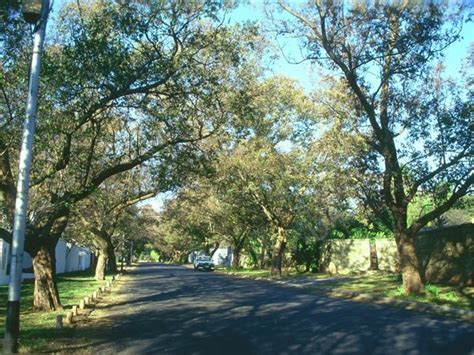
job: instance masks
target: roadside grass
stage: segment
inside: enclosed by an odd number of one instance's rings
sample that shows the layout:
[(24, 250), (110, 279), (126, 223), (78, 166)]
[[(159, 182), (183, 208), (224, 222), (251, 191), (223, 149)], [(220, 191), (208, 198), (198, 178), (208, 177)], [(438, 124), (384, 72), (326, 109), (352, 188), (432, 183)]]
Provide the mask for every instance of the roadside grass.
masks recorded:
[[(260, 269), (244, 268), (234, 269), (227, 267), (217, 266), (216, 270), (220, 272), (252, 278), (272, 278), (271, 273), (269, 269)], [(298, 271), (294, 269), (284, 269), (282, 272), (282, 280), (303, 276), (311, 276), (312, 278), (319, 279), (331, 277), (329, 274), (323, 273), (303, 273)]]
[(411, 300), (421, 302), (452, 306), (458, 308), (474, 310), (474, 287), (462, 287), (442, 285), (425, 284), (425, 295), (416, 296), (412, 295), (406, 296), (403, 291), (401, 275), (397, 274), (378, 272), (369, 272), (369, 273), (357, 276), (351, 276), (347, 278), (336, 279), (332, 282), (323, 285), (321, 286), (329, 291), (345, 290), (385, 296), (405, 300)]
[[(51, 346), (51, 343), (57, 338), (64, 338), (70, 336), (75, 329), (68, 327), (61, 329), (55, 329), (55, 320), (57, 315), (65, 314), (65, 310), (79, 303), (80, 299), (89, 295), (100, 286), (104, 284), (104, 281), (96, 281), (93, 275), (88, 271), (57, 275), (57, 284), (60, 297), (64, 310), (52, 312), (37, 312), (32, 310), (34, 284), (30, 281), (22, 284), (20, 311), (20, 352), (37, 352)], [(8, 286), (3, 284), (0, 288), (0, 336), (2, 340), (4, 336)]]
[(233, 275), (238, 275), (245, 276), (253, 278), (258, 278), (262, 277), (265, 278), (269, 278), (271, 277), (270, 270), (266, 269), (249, 269), (247, 268), (233, 269), (229, 267), (222, 267), (216, 266), (216, 270), (221, 272), (226, 273)]
[[(372, 271), (358, 275), (332, 275), (325, 273), (301, 273), (294, 270), (283, 270), (282, 280), (300, 278), (304, 278), (317, 281), (312, 288), (332, 293), (337, 293), (337, 291), (351, 291), (360, 293), (364, 293), (404, 300), (408, 300), (449, 306), (463, 309), (474, 310), (474, 287), (460, 287), (456, 286), (425, 284), (426, 294), (421, 296), (404, 295), (402, 285), (401, 275), (397, 274), (376, 271)], [(271, 279), (270, 271), (267, 269), (243, 269), (235, 270), (228, 268), (219, 268), (218, 270), (226, 273), (254, 278), (266, 278)]]

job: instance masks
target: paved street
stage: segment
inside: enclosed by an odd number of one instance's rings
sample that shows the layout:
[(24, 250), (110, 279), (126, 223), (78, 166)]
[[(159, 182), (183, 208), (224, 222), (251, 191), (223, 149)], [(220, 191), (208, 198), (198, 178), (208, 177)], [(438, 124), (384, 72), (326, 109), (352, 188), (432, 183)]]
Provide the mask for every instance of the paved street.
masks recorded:
[(280, 286), (266, 282), (233, 278), (215, 273), (199, 272), (184, 267), (153, 264), (143, 264), (125, 277), (125, 286), (118, 291), (121, 301), (108, 307), (110, 325), (104, 329), (91, 341), (93, 345), (83, 348), (79, 345), (73, 349), (103, 353), (206, 354), (321, 354), (344, 353), (375, 354), (470, 354), (474, 348), (474, 325), (422, 313), (412, 312), (384, 306), (359, 303), (348, 300), (333, 299), (316, 295), (310, 291)]

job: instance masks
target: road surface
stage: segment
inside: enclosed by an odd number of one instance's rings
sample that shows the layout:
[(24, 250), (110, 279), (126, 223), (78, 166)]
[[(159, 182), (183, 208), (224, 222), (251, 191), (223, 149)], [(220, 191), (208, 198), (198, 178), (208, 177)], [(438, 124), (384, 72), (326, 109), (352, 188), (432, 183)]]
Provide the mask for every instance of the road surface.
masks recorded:
[(340, 353), (359, 354), (474, 354), (474, 326), (470, 323), (452, 320), (433, 315), (372, 304), (367, 304), (317, 295), (312, 291), (286, 287), (268, 282), (234, 278), (216, 273), (194, 271), (186, 267), (154, 264), (143, 264), (124, 277), (124, 286), (118, 291), (119, 301), (106, 307), (108, 324), (95, 334), (88, 345), (77, 345), (70, 349), (103, 353), (139, 354), (143, 353), (166, 354), (332, 354)]

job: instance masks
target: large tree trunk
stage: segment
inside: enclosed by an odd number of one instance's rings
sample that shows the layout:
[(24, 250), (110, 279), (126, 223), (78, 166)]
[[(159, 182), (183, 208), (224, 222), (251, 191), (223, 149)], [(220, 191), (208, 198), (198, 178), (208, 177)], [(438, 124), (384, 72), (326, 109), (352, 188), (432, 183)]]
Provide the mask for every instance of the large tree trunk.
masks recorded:
[(233, 250), (232, 268), (238, 269), (240, 266), (241, 257), (242, 251), (244, 247), (247, 235), (247, 229), (235, 236), (233, 238), (233, 246), (234, 252)]
[(97, 256), (95, 251), (94, 253), (91, 254), (91, 262), (89, 270), (90, 268), (90, 270), (95, 272), (98, 261), (98, 254)]
[(234, 247), (233, 253), (232, 264), (232, 268), (234, 269), (238, 269), (240, 266), (241, 253), (241, 249), (239, 248)]
[(107, 260), (107, 251), (108, 250), (100, 248), (102, 249), (99, 249), (99, 253), (96, 266), (95, 273), (95, 279), (98, 280), (104, 280), (105, 278), (105, 272)]
[(282, 267), (283, 255), (286, 245), (286, 239), (285, 230), (281, 227), (277, 227), (277, 235), (275, 243), (273, 247), (272, 255), (271, 270), (271, 275), (275, 277), (281, 277), (282, 271)]
[(210, 255), (211, 259), (212, 259), (215, 253), (218, 249), (220, 245), (220, 242), (216, 242), (214, 245), (213, 249), (211, 251)]
[(35, 278), (35, 283), (33, 299), (33, 309), (47, 311), (63, 309), (61, 305), (55, 277), (56, 271), (56, 258), (55, 253), (56, 245), (67, 225), (70, 212), (69, 209), (62, 208), (53, 214), (49, 220), (46, 220), (42, 229), (27, 228), (27, 234), (25, 240), (25, 249), (31, 254)]
[(404, 231), (396, 231), (395, 235), (400, 259), (400, 267), (402, 274), (404, 294), (420, 294), (424, 293), (424, 287), (420, 272), (420, 265), (418, 257), (416, 253), (415, 244), (415, 237), (410, 235)]
[(264, 241), (262, 241), (260, 253), (260, 263), (259, 268), (261, 269), (265, 268), (265, 263), (266, 251), (266, 247)]
[(379, 269), (378, 262), (378, 257), (375, 240), (371, 240), (373, 241), (370, 241), (370, 270), (377, 270)]
[(107, 269), (109, 272), (116, 273), (118, 272), (117, 266), (117, 262), (115, 252), (115, 248), (112, 242), (112, 237), (108, 235), (107, 242)]
[(56, 243), (52, 243), (52, 245), (46, 246), (44, 245), (40, 246), (36, 253), (32, 257), (32, 261), (34, 270), (35, 278), (33, 307), (35, 310), (48, 311), (63, 309), (62, 308), (59, 297), (55, 276), (55, 265), (56, 261), (55, 256), (55, 247)]
[(95, 242), (98, 248), (98, 258), (96, 267), (95, 272), (95, 280), (105, 280), (106, 268), (110, 272), (117, 273), (117, 267), (114, 247), (112, 243), (112, 239), (110, 235), (104, 230), (94, 230)]

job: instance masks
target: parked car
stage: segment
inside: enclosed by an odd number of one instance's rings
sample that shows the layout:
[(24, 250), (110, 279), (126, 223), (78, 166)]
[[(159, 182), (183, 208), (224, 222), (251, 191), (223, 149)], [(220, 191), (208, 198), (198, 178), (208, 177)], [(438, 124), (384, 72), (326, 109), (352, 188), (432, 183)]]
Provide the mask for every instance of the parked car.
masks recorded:
[(214, 264), (209, 256), (198, 256), (194, 261), (194, 269), (197, 270), (201, 269), (206, 270), (213, 271), (214, 269)]

